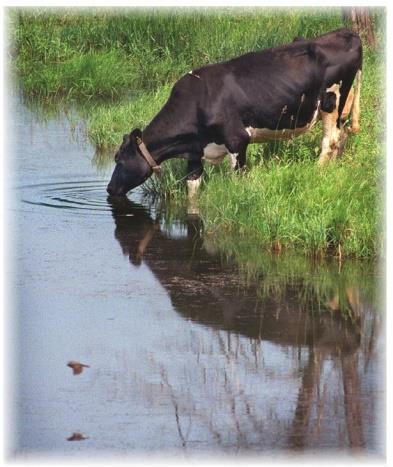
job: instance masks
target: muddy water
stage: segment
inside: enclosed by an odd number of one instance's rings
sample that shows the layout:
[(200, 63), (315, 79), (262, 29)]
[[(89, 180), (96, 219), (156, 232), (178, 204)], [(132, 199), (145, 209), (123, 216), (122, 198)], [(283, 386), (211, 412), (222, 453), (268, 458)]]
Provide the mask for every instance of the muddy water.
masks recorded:
[(383, 450), (383, 319), (377, 286), (381, 280), (374, 264), (353, 262), (316, 264), (299, 257), (270, 257), (244, 239), (212, 238), (205, 234), (200, 217), (187, 215), (185, 207), (157, 206), (137, 192), (122, 200), (107, 200), (105, 189), (111, 167), (103, 167), (93, 157), (94, 149), (70, 131), (70, 124), (64, 116), (41, 122), (16, 99), (12, 100), (10, 127), (11, 190), (8, 205), (10, 257), (6, 267), (12, 301), (10, 333), (13, 384), (11, 395), (11, 452), (28, 457), (38, 453), (60, 456), (145, 455), (267, 454), (289, 452), (380, 454)]

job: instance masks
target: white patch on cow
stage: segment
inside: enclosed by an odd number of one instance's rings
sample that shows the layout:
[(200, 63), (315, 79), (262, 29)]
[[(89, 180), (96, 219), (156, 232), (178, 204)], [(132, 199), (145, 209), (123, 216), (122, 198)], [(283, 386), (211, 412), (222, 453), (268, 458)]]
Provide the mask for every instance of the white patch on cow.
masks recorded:
[(203, 150), (203, 159), (215, 165), (221, 162), (228, 153), (228, 150), (224, 144), (218, 145), (215, 143), (209, 143)]
[(304, 126), (291, 129), (283, 129), (273, 130), (266, 128), (255, 128), (250, 126), (245, 128), (251, 139), (250, 143), (262, 143), (267, 141), (282, 140), (287, 140), (305, 133), (313, 128), (318, 120), (319, 114), (320, 101), (318, 101), (317, 106), (312, 117), (311, 121)]
[(227, 148), (224, 144), (219, 145), (215, 143), (209, 143), (203, 150), (203, 155), (202, 159), (214, 165), (220, 164), (227, 155), (230, 159), (230, 164), (233, 169), (236, 167), (238, 153), (230, 153)]
[(326, 88), (326, 92), (332, 92), (336, 94), (336, 96), (339, 95), (340, 88), (341, 86), (341, 82), (338, 84), (336, 83), (331, 86), (328, 88)]
[(209, 143), (208, 145), (203, 148), (203, 159), (212, 163), (213, 164), (217, 164), (222, 161), (227, 154), (228, 154), (228, 150), (224, 144)]

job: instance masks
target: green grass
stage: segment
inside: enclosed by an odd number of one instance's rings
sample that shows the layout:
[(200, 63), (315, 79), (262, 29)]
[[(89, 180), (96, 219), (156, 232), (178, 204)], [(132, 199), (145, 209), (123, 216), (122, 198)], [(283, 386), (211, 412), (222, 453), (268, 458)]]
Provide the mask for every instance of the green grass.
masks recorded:
[[(84, 10), (12, 9), (10, 14), (12, 54), (15, 58), (15, 65), (22, 79), (25, 93), (47, 98), (63, 95), (82, 98), (94, 95), (108, 97), (132, 90), (154, 90), (167, 83), (172, 83), (181, 75), (195, 67), (225, 59), (255, 49), (277, 45), (292, 40), (294, 36), (318, 34), (342, 26), (340, 9), (277, 9), (273, 10), (251, 8), (210, 10), (206, 9), (184, 10), (175, 9), (125, 10)], [(107, 67), (101, 66), (105, 60), (110, 60)]]
[(117, 51), (112, 51), (105, 53), (90, 53), (83, 56), (75, 56), (63, 63), (59, 63), (55, 65), (55, 74), (52, 67), (38, 67), (27, 75), (24, 81), (25, 90), (31, 95), (46, 96), (72, 96), (76, 95), (80, 98), (105, 97), (112, 97), (119, 96), (128, 85), (128, 77), (127, 70), (123, 70), (122, 74), (109, 73), (109, 70), (116, 68), (121, 60), (120, 55)]
[[(11, 69), (18, 77), (25, 97), (46, 104), (72, 105), (86, 121), (87, 136), (97, 149), (96, 164), (104, 164), (125, 133), (136, 127), (144, 128), (165, 102), (175, 81), (192, 68), (222, 60), (249, 51), (289, 42), (296, 36), (314, 36), (343, 26), (340, 8), (267, 9), (249, 8), (245, 9), (195, 10), (88, 10), (10, 10), (10, 40)], [(379, 51), (365, 50), (361, 103), (361, 134), (348, 138), (343, 158), (320, 170), (316, 165), (321, 139), (320, 127), (311, 133), (291, 141), (250, 146), (246, 173), (239, 175), (232, 174), (228, 164), (213, 168), (206, 165), (203, 188), (199, 201), (200, 211), (209, 232), (243, 235), (253, 239), (264, 250), (285, 248), (300, 250), (309, 254), (370, 257), (382, 254), (382, 239), (384, 146), (383, 51), (382, 45)], [(144, 187), (145, 191), (163, 199), (185, 196), (184, 184), (185, 162), (171, 161), (164, 164), (164, 178), (151, 178)], [(378, 40), (383, 43), (383, 10), (375, 14)]]

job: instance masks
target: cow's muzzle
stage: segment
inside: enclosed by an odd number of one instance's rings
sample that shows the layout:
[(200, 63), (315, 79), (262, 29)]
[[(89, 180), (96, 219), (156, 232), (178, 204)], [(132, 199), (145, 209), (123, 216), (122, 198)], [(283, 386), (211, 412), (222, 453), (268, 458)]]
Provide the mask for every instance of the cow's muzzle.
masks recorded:
[(113, 185), (114, 184), (109, 183), (106, 190), (110, 196), (123, 196), (126, 194), (122, 188), (123, 187), (120, 187), (116, 189)]

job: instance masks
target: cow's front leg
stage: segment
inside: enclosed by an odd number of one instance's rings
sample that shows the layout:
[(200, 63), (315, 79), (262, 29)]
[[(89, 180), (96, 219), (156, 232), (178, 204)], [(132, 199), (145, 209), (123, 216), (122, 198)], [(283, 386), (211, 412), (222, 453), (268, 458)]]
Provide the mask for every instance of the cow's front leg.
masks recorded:
[(187, 171), (187, 184), (188, 202), (187, 211), (188, 215), (199, 215), (199, 210), (196, 201), (196, 196), (199, 190), (199, 187), (202, 181), (203, 167), (201, 159), (197, 160), (192, 158), (188, 160)]
[(234, 129), (229, 126), (226, 130), (224, 137), (225, 144), (231, 156), (232, 162), (232, 166), (237, 171), (244, 168), (246, 163), (246, 155), (247, 147), (250, 141), (250, 136), (248, 132), (243, 128), (238, 128)]
[(189, 199), (194, 199), (197, 193), (202, 180), (203, 168), (201, 159), (194, 159), (190, 158), (192, 159), (188, 159), (187, 170), (187, 190)]
[(227, 153), (230, 160), (230, 164), (232, 169), (235, 170), (237, 167), (237, 160), (238, 154)]

